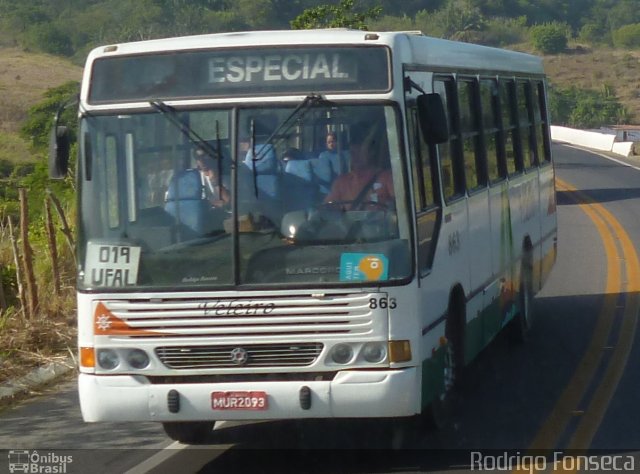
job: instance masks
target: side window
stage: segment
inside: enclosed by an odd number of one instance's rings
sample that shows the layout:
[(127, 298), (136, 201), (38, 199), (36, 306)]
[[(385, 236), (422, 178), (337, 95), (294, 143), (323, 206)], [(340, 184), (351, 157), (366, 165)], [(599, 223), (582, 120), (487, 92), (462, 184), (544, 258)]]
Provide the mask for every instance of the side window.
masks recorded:
[(496, 79), (483, 79), (480, 83), (480, 91), (482, 114), (482, 118), (484, 141), (486, 148), (486, 155), (489, 181), (492, 183), (498, 181), (506, 176), (506, 168), (504, 162), (504, 153), (499, 110), (499, 93)]
[(520, 144), (517, 123), (517, 115), (515, 87), (515, 81), (508, 79), (505, 80), (501, 79), (499, 84), (500, 98), (500, 104), (503, 132), (505, 147), (505, 156), (507, 172), (510, 176), (522, 170), (522, 166), (519, 157)]
[(461, 151), (461, 139), (457, 116), (456, 95), (455, 84), (452, 77), (442, 77), (434, 80), (434, 92), (438, 93), (442, 98), (446, 113), (450, 133), (449, 142), (437, 145), (440, 168), (442, 186), (442, 190), (445, 200), (448, 201), (456, 197), (464, 194), (464, 182), (463, 167), (460, 159)]
[(419, 129), (416, 105), (409, 108), (408, 117), (408, 127), (410, 146), (412, 158), (412, 168), (414, 183), (414, 196), (416, 211), (421, 211), (433, 207), (436, 203), (436, 193), (434, 187), (434, 175), (428, 150), (428, 146), (424, 141), (423, 136)]
[(472, 191), (486, 185), (486, 175), (481, 154), (478, 109), (477, 81), (474, 79), (460, 79), (457, 84), (459, 109), (463, 150), (463, 157), (467, 190)]
[(533, 105), (534, 111), (534, 119), (536, 134), (536, 141), (538, 162), (541, 163), (550, 161), (551, 152), (550, 151), (550, 144), (549, 129), (547, 119), (547, 113), (544, 84), (542, 81), (536, 81), (533, 89), (534, 95)]
[(536, 166), (535, 148), (535, 138), (534, 127), (532, 121), (533, 116), (531, 94), (531, 84), (527, 81), (518, 81), (517, 86), (517, 98), (518, 116), (524, 168), (528, 169)]

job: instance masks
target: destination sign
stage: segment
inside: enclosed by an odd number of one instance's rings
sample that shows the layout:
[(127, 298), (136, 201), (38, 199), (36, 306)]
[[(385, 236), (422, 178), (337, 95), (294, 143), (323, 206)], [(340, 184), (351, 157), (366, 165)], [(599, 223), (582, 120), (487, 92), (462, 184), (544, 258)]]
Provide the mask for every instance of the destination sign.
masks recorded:
[(240, 56), (220, 57), (212, 58), (209, 62), (209, 83), (222, 83), (282, 81), (357, 81), (357, 71), (352, 64), (344, 64), (342, 55), (338, 53), (327, 54), (323, 52), (313, 54), (299, 54), (260, 56), (251, 55), (244, 57)]
[(159, 54), (100, 58), (93, 63), (89, 96), (89, 102), (94, 104), (117, 102), (145, 101), (153, 99), (176, 99), (301, 93), (382, 92), (389, 90), (391, 85), (388, 48), (377, 46), (371, 47), (261, 48), (194, 51), (181, 51)]

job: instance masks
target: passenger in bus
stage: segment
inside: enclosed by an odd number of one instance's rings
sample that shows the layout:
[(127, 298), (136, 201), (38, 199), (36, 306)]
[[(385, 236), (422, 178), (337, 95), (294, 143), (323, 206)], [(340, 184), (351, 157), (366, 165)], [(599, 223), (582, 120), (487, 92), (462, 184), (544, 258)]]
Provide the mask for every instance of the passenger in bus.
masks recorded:
[(195, 152), (196, 165), (201, 174), (202, 182), (204, 189), (206, 199), (210, 202), (213, 207), (221, 208), (227, 206), (230, 202), (230, 194), (226, 185), (219, 180), (217, 171), (214, 160), (198, 147)]
[(282, 165), (279, 160), (274, 146), (269, 140), (277, 122), (275, 118), (270, 116), (262, 116), (255, 119), (253, 129), (254, 139), (252, 144), (250, 127), (241, 137), (249, 137), (247, 149), (242, 164), (238, 169), (238, 196), (239, 204), (238, 211), (241, 215), (246, 214), (252, 216), (254, 222), (259, 222), (259, 227), (272, 226), (280, 220), (282, 212), (281, 189), (281, 183)]
[(305, 181), (310, 183), (314, 181), (314, 174), (311, 160), (307, 159), (299, 149), (291, 147), (287, 149), (283, 155), (284, 171), (289, 174), (294, 175)]
[(351, 172), (338, 176), (333, 184), (331, 190), (324, 200), (325, 204), (336, 204), (347, 210), (355, 210), (393, 207), (395, 194), (390, 170), (381, 168), (379, 157), (383, 146), (382, 141), (376, 136), (373, 129), (368, 130), (361, 126), (352, 129), (349, 151), (350, 150)]
[(344, 150), (338, 150), (338, 138), (336, 132), (328, 132), (325, 142), (326, 146), (326, 150), (322, 151), (313, 163), (314, 174), (319, 184), (321, 194), (326, 195), (330, 190), (333, 182), (338, 175), (348, 172), (349, 166), (349, 160), (347, 154)]
[(162, 205), (171, 179), (173, 175), (173, 170), (169, 156), (163, 156), (158, 160), (148, 160), (142, 164), (141, 174), (143, 177), (141, 184), (142, 208)]

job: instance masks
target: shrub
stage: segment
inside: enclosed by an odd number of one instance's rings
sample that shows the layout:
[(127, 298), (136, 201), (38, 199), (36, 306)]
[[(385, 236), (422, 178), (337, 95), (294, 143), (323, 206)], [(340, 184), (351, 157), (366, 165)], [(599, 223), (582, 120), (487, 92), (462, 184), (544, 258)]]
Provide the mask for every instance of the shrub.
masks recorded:
[(565, 50), (568, 42), (568, 36), (569, 26), (563, 23), (553, 22), (539, 25), (535, 25), (530, 28), (531, 43), (537, 50), (544, 54), (556, 54)]
[(630, 24), (613, 31), (612, 36), (614, 46), (620, 48), (640, 48), (640, 23), (633, 24)]
[(417, 30), (414, 19), (405, 16), (394, 16), (386, 15), (370, 22), (370, 26), (372, 31), (406, 31)]
[(578, 35), (578, 39), (582, 42), (593, 45), (600, 44), (610, 44), (611, 39), (609, 31), (606, 28), (599, 24), (593, 23), (586, 23), (580, 30)]
[(526, 17), (522, 16), (517, 18), (493, 18), (486, 21), (484, 30), (482, 33), (481, 43), (487, 45), (498, 47), (502, 47), (523, 42), (525, 41), (527, 36)]
[(619, 101), (611, 87), (605, 86), (602, 90), (580, 89), (573, 87), (566, 89), (549, 88), (549, 109), (551, 117), (551, 122), (555, 125), (561, 125), (578, 128), (598, 128), (604, 125), (627, 123), (629, 119), (628, 112)]
[(51, 24), (44, 24), (32, 27), (28, 33), (26, 41), (28, 46), (40, 51), (51, 54), (65, 56), (70, 56), (74, 53), (72, 42), (69, 36), (63, 31)]

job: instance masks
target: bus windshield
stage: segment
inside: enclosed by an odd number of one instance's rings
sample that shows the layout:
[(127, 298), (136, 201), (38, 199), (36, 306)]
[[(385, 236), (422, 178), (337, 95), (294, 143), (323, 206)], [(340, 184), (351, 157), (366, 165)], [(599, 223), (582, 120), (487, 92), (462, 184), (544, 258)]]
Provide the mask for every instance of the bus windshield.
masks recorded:
[(234, 288), (240, 285), (314, 286), (396, 282), (411, 275), (410, 229), (406, 201), (397, 109), (390, 105), (337, 104), (319, 100), (309, 100), (284, 106), (179, 110), (155, 102), (153, 112), (90, 116), (81, 118), (79, 165), (79, 287), (84, 290), (105, 289), (167, 290), (172, 289)]

